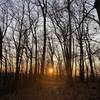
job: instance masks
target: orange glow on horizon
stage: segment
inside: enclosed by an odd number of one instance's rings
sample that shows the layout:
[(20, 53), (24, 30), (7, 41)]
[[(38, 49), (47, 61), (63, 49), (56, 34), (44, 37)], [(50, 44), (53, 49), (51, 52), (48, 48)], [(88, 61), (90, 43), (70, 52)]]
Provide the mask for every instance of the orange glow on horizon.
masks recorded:
[(51, 67), (49, 70), (50, 75), (51, 74), (53, 73), (53, 69)]

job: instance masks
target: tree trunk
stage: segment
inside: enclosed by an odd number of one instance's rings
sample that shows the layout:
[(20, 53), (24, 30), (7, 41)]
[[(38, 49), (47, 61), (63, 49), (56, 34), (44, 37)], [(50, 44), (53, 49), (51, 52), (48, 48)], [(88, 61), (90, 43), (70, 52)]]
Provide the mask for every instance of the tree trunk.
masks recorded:
[(1, 76), (2, 66), (2, 48), (3, 38), (1, 30), (1, 27), (0, 30), (0, 78), (1, 80)]
[(27, 80), (27, 78), (28, 74), (27, 76), (28, 70), (28, 63), (29, 59), (27, 57), (26, 60), (26, 66), (25, 75)]
[(31, 53), (30, 59), (30, 63), (29, 76), (30, 81), (31, 80), (33, 75), (32, 71), (33, 73), (32, 64), (32, 57), (33, 59), (32, 54), (32, 50), (31, 52), (30, 55)]
[(36, 78), (37, 74), (37, 66), (38, 62), (37, 59), (38, 61), (37, 56), (37, 52), (38, 54), (37, 49), (37, 38), (35, 38), (35, 65), (34, 74)]
[(71, 20), (71, 13), (70, 4), (70, 0), (67, 0), (68, 4), (68, 9), (69, 23), (69, 52), (68, 56), (69, 54), (68, 58), (68, 62), (67, 66), (68, 64), (67, 68), (68, 66), (67, 71), (67, 76), (68, 80), (71, 80), (72, 78), (72, 70), (71, 66), (72, 68), (71, 63), (71, 57), (72, 59), (71, 55), (72, 51), (71, 53), (72, 49), (72, 33)]
[(19, 59), (20, 54), (19, 53), (20, 50), (18, 48), (16, 51), (16, 68), (15, 77), (15, 81), (14, 86), (16, 86), (16, 89), (18, 87), (19, 75), (20, 68)]
[(6, 85), (7, 81), (7, 50), (5, 50), (5, 72), (4, 81), (4, 85)]
[(41, 75), (44, 75), (44, 71), (45, 61), (46, 49), (46, 39), (47, 41), (46, 32), (46, 14), (43, 14), (43, 22), (44, 26), (43, 24), (44, 30), (44, 38), (43, 51), (42, 57), (41, 68)]
[(82, 37), (80, 40), (80, 80), (83, 81), (84, 81), (84, 62), (83, 55), (84, 57), (83, 52), (83, 48)]
[(91, 52), (90, 43), (88, 39), (87, 40), (88, 43), (86, 43), (86, 47), (88, 55), (89, 62), (91, 70), (90, 75), (91, 80), (94, 80), (94, 72), (93, 67), (92, 56)]

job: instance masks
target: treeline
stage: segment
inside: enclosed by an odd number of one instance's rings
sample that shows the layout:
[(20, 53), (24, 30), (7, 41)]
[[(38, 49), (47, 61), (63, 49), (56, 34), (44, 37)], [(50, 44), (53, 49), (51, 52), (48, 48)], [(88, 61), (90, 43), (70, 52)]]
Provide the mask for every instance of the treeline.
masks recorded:
[[(60, 76), (58, 77), (62, 77), (65, 76), (68, 80), (72, 80), (73, 76), (75, 78), (79, 77), (81, 81), (85, 81), (83, 80), (88, 79), (94, 80), (99, 74), (100, 68), (99, 70), (100, 50), (99, 45), (100, 43), (97, 37), (99, 37), (99, 21), (96, 19), (97, 17), (96, 13), (94, 9), (94, 2), (91, 0), (15, 0), (5, 0), (0, 2), (0, 58), (0, 82), (1, 84), (6, 83), (10, 80), (9, 76), (13, 77), (13, 81), (16, 85), (20, 80), (31, 80), (35, 79), (39, 76), (43, 76), (48, 74), (48, 70), (49, 68), (53, 68), (54, 70), (54, 74)], [(99, 7), (98, 6), (97, 7), (95, 2), (95, 8)]]

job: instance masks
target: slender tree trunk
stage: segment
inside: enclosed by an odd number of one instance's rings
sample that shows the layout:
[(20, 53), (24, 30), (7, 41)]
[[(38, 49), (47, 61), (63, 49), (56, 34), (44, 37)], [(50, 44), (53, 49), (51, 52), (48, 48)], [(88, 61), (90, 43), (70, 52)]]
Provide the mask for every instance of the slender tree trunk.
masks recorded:
[(7, 82), (7, 65), (8, 67), (7, 60), (7, 50), (5, 50), (5, 71), (4, 82), (4, 86)]
[(94, 80), (94, 75), (95, 77), (94, 72), (93, 65), (92, 54), (90, 44), (90, 42), (88, 38), (89, 36), (89, 27), (87, 25), (87, 32), (86, 39), (85, 44), (86, 42), (86, 48), (87, 52), (90, 65), (91, 71), (90, 76), (91, 80)]
[(20, 67), (19, 61), (20, 53), (19, 47), (16, 51), (16, 69), (15, 76), (15, 80), (14, 87), (15, 85), (17, 89), (19, 79), (19, 75)]
[(52, 68), (54, 68), (54, 65), (53, 54), (51, 56), (51, 60)]
[(98, 72), (96, 66), (95, 59), (93, 57), (93, 64), (95, 71), (94, 73), (96, 74), (96, 77), (98, 77)]
[(84, 62), (83, 55), (84, 57), (83, 50), (83, 46), (82, 39), (81, 37), (80, 44), (80, 80), (83, 81), (84, 81)]
[(86, 43), (86, 47), (88, 55), (89, 62), (91, 70), (90, 75), (91, 80), (94, 80), (94, 74), (93, 65), (91, 52), (90, 44), (89, 40), (86, 41), (89, 43)]
[(76, 58), (77, 54), (77, 47), (76, 45), (76, 50), (75, 61), (75, 79), (77, 76), (77, 56)]
[(28, 73), (27, 75), (28, 71), (28, 63), (29, 59), (27, 57), (26, 60), (26, 68), (25, 72), (26, 80), (28, 75)]
[(31, 53), (30, 60), (30, 64), (29, 75), (29, 79), (32, 79), (33, 74), (32, 71), (33, 73), (32, 62), (32, 57), (33, 59), (32, 54), (32, 50), (31, 52), (30, 55)]
[[(44, 74), (45, 60), (46, 50), (46, 42), (47, 38), (46, 33), (46, 14), (44, 12), (43, 17), (43, 22), (44, 26), (43, 24), (44, 32), (44, 38), (43, 51), (42, 57), (41, 68), (41, 75), (45, 75)], [(46, 8), (45, 7), (45, 9), (46, 9)]]
[(3, 38), (1, 30), (1, 27), (0, 30), (0, 78), (1, 80), (1, 76), (2, 66), (2, 48)]
[(37, 73), (37, 67), (38, 63), (37, 54), (38, 53), (37, 50), (37, 38), (35, 38), (35, 67), (34, 74), (36, 77)]
[(72, 78), (72, 71), (71, 60), (72, 56), (71, 58), (72, 48), (72, 32), (71, 19), (71, 15), (70, 4), (70, 0), (67, 0), (68, 4), (68, 9), (69, 23), (69, 53), (68, 60), (68, 64), (67, 68), (68, 66), (67, 71), (67, 76), (68, 80), (71, 80)]

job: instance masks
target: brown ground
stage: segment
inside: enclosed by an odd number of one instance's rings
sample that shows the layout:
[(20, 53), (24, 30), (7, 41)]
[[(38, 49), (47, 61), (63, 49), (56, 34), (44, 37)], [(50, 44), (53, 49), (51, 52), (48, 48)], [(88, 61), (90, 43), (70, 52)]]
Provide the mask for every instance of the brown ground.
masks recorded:
[(10, 94), (0, 97), (0, 100), (100, 100), (100, 95), (99, 97), (100, 93), (99, 88), (97, 83), (79, 83), (79, 82), (68, 85), (68, 83), (64, 81), (58, 80), (60, 81), (48, 80), (43, 80), (39, 81), (35, 84), (33, 86), (31, 85), (28, 87), (26, 87), (23, 89), (18, 90), (18, 91), (19, 92)]

